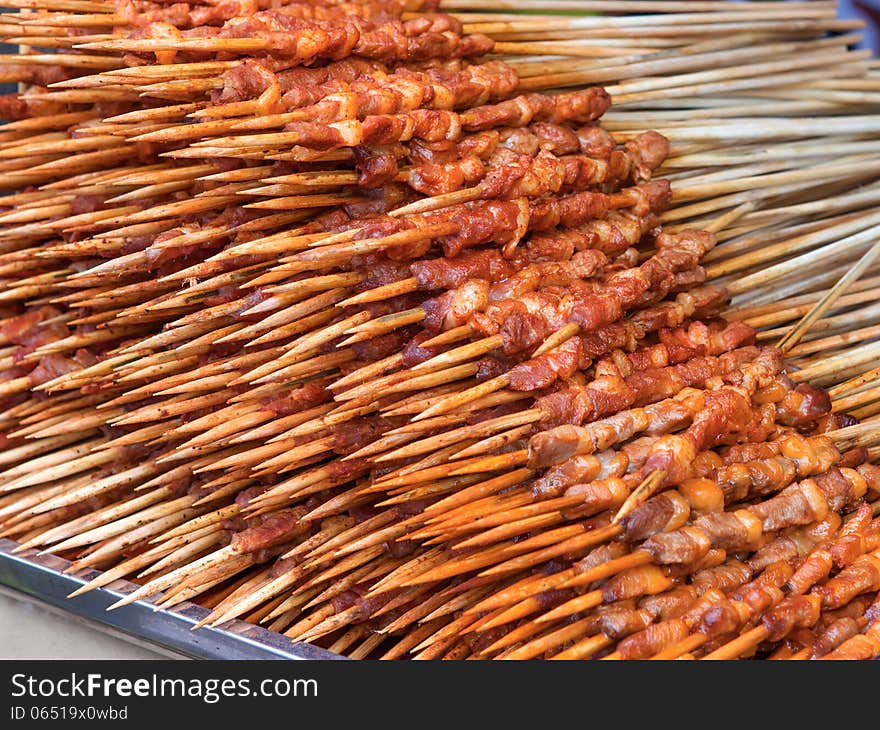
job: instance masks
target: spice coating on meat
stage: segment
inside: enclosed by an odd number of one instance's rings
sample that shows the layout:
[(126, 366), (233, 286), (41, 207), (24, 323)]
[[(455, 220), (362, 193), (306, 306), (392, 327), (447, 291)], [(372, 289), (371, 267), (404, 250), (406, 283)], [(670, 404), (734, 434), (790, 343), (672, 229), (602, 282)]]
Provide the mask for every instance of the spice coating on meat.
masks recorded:
[(861, 593), (880, 590), (880, 558), (873, 554), (860, 556), (850, 565), (817, 589), (822, 598), (822, 605), (829, 608), (838, 608), (844, 605)]
[(267, 549), (288, 542), (295, 537), (309, 532), (310, 528), (308, 524), (302, 522), (302, 518), (308, 511), (304, 506), (292, 509), (281, 511), (268, 516), (257, 525), (240, 532), (234, 534), (230, 544), (233, 550), (238, 553), (251, 553)]
[(646, 626), (643, 630), (624, 639), (618, 643), (617, 650), (622, 659), (629, 660), (647, 659), (657, 654), (665, 648), (681, 641), (689, 635), (689, 626), (681, 619), (670, 619)]
[(642, 548), (650, 553), (659, 564), (690, 564), (696, 562), (710, 550), (711, 544), (708, 537), (701, 530), (690, 527), (686, 527), (667, 533), (656, 534), (643, 543)]
[(766, 613), (762, 618), (762, 622), (767, 632), (769, 641), (777, 641), (785, 637), (796, 628), (812, 626), (819, 618), (821, 607), (821, 599), (815, 595), (796, 595), (787, 597), (778, 605)]

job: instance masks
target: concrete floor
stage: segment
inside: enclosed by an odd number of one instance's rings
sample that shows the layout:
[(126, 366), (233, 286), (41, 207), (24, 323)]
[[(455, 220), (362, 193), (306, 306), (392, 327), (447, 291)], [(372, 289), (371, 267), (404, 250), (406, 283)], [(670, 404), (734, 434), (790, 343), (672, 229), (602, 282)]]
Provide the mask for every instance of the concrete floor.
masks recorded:
[(129, 640), (109, 634), (75, 617), (63, 614), (34, 603), (0, 593), (0, 659), (160, 659), (169, 657), (149, 647), (136, 644)]

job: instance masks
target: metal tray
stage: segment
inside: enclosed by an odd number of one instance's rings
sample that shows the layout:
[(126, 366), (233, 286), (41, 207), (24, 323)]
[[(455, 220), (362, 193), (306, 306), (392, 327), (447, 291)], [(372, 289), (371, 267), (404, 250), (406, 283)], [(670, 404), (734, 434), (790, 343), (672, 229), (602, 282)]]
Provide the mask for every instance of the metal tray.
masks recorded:
[(193, 631), (191, 627), (208, 614), (208, 610), (187, 601), (170, 610), (158, 610), (151, 604), (139, 601), (109, 612), (105, 609), (121, 597), (135, 590), (137, 586), (129, 581), (117, 580), (106, 587), (69, 599), (67, 595), (99, 574), (97, 570), (85, 570), (73, 575), (62, 572), (71, 565), (68, 561), (50, 554), (38, 555), (35, 549), (12, 554), (18, 543), (0, 538), (0, 590), (20, 598), (31, 599), (77, 617), (111, 634), (121, 634), (154, 648), (167, 655), (192, 659), (274, 660), (343, 659), (339, 655), (303, 642), (296, 642), (282, 635), (236, 619), (225, 624), (222, 629), (206, 627)]

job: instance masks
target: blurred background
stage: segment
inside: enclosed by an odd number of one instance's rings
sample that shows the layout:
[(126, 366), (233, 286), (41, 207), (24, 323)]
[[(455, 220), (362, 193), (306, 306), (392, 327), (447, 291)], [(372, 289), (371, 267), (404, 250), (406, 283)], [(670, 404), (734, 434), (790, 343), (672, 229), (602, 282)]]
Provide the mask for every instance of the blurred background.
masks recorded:
[(880, 47), (880, 0), (840, 0), (840, 14), (842, 18), (857, 18), (862, 19), (868, 24), (865, 33), (865, 39), (861, 45), (864, 47), (871, 48), (876, 56)]

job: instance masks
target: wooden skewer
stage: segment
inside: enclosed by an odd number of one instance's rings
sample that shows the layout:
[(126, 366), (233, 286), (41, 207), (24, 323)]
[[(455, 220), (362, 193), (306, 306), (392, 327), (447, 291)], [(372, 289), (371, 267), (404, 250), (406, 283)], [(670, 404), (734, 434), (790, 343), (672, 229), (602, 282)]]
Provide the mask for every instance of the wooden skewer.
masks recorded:
[(858, 279), (880, 254), (880, 242), (873, 245), (858, 261), (846, 275), (840, 279), (837, 283), (789, 333), (777, 343), (777, 347), (785, 353), (792, 349), (809, 329), (834, 303), (849, 287), (851, 283)]
[(735, 639), (705, 656), (703, 660), (728, 660), (738, 658), (746, 651), (761, 642), (769, 634), (763, 624), (761, 624), (745, 632)]

